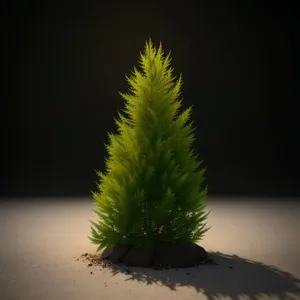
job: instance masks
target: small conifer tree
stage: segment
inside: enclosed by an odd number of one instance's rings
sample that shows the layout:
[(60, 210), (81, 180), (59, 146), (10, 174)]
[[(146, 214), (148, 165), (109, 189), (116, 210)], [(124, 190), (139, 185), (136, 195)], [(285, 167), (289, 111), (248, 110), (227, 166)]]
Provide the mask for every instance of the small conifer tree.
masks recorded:
[(140, 54), (140, 71), (134, 67), (131, 76), (125, 76), (130, 86), (130, 92), (126, 94), (120, 93), (125, 102), (124, 114), (118, 113), (119, 118), (115, 120), (118, 130), (118, 134), (109, 134), (109, 142), (106, 146), (108, 157), (106, 161), (106, 173), (98, 172), (99, 180), (97, 192), (93, 193), (95, 207), (94, 211), (98, 216), (97, 222), (91, 221), (91, 234), (89, 238), (92, 243), (98, 245), (98, 250), (107, 247), (112, 247), (118, 244), (128, 244), (144, 246), (150, 246), (158, 242), (168, 241), (181, 243), (196, 242), (200, 240), (208, 229), (205, 222), (209, 213), (205, 211), (204, 201), (207, 196), (207, 186), (202, 188), (206, 167), (199, 168), (203, 161), (198, 161), (198, 156), (191, 147), (194, 140), (194, 129), (193, 124), (190, 120), (192, 106), (183, 111), (180, 97), (182, 82), (182, 76), (176, 79), (172, 74), (170, 53), (165, 57), (161, 43), (158, 49), (154, 47), (150, 38), (146, 45), (144, 52)]

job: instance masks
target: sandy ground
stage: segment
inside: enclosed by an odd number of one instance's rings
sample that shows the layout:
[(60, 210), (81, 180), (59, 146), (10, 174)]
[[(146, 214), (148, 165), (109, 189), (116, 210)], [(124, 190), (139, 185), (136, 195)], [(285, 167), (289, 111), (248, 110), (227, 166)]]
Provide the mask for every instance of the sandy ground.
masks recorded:
[(132, 268), (132, 273), (128, 274), (121, 268), (88, 267), (88, 263), (80, 255), (87, 252), (95, 254), (96, 246), (92, 245), (87, 238), (89, 234), (89, 219), (94, 219), (91, 197), (73, 200), (69, 199), (28, 199), (21, 202), (16, 199), (0, 204), (0, 300), (51, 300), (138, 299), (181, 299), (233, 299), (242, 300), (289, 299), (293, 300), (300, 299), (300, 215), (300, 205), (286, 199), (269, 200), (259, 199), (239, 199), (239, 201), (230, 201), (226, 199), (208, 199), (208, 209), (211, 209), (209, 223), (212, 227), (200, 245), (212, 253), (219, 266), (209, 265), (186, 269), (158, 271), (150, 269)]

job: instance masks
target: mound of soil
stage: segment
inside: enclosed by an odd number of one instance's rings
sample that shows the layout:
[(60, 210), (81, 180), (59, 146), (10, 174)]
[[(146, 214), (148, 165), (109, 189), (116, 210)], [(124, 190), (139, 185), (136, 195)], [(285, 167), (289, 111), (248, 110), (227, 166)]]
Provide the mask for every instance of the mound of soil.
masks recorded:
[(112, 248), (108, 248), (103, 251), (100, 258), (114, 264), (121, 263), (128, 266), (143, 267), (147, 268), (151, 267), (158, 268), (185, 268), (207, 263), (211, 262), (204, 248), (194, 243), (185, 244), (185, 245), (168, 242), (161, 242), (163, 243), (158, 243), (154, 246), (150, 248), (146, 248), (130, 245), (118, 245)]

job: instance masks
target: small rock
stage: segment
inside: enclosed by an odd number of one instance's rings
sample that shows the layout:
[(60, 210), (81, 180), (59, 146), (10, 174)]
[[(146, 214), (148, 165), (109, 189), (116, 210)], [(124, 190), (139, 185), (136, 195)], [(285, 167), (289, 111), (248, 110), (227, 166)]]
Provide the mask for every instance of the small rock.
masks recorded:
[(135, 246), (130, 249), (124, 257), (122, 261), (125, 265), (141, 267), (148, 267), (151, 265), (152, 257), (153, 259), (154, 250), (153, 248), (141, 247)]
[(228, 268), (233, 269), (233, 267), (231, 266)]
[(128, 252), (132, 247), (132, 245), (123, 245), (119, 244), (121, 245), (116, 245), (112, 250), (109, 255), (109, 260), (113, 263), (118, 263), (122, 262), (123, 259)]
[(92, 270), (90, 273), (91, 274), (93, 274)]
[(189, 275), (191, 274), (187, 272), (184, 274)]
[(109, 259), (111, 252), (112, 254), (113, 248), (105, 248), (100, 257), (102, 259)]

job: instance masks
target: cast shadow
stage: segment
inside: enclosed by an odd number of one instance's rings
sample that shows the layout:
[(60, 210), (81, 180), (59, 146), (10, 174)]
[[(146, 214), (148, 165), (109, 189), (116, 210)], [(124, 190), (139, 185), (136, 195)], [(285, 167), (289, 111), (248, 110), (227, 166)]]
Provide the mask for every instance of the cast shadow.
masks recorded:
[(156, 284), (170, 288), (171, 290), (175, 290), (179, 287), (191, 287), (195, 288), (197, 292), (204, 294), (210, 300), (215, 300), (224, 297), (234, 300), (240, 300), (244, 299), (251, 300), (262, 300), (271, 297), (278, 300), (293, 300), (300, 299), (300, 281), (288, 273), (282, 271), (272, 266), (268, 266), (262, 263), (257, 262), (241, 258), (235, 255), (227, 255), (217, 252), (211, 252), (210, 257), (219, 264), (217, 265), (202, 265), (198, 267), (183, 269), (158, 270), (142, 268), (130, 268), (130, 274), (125, 266), (111, 269), (113, 275), (119, 272), (126, 274), (126, 281), (137, 281), (146, 284)]

